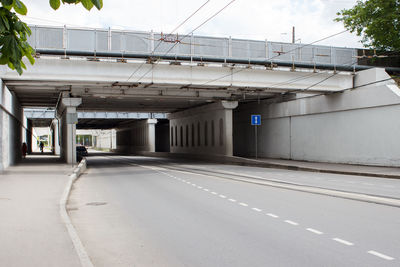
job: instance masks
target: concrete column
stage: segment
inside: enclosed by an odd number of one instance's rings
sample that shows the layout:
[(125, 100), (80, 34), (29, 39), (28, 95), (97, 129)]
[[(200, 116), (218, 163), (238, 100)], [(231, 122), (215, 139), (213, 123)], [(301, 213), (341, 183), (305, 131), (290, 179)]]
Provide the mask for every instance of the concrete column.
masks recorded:
[(32, 121), (28, 119), (27, 122), (26, 138), (27, 148), (27, 153), (30, 154), (32, 153), (32, 129), (33, 131), (32, 126)]
[(76, 130), (77, 116), (76, 107), (82, 103), (82, 98), (71, 98), (65, 97), (61, 99), (60, 111), (59, 109), (58, 113), (61, 118), (60, 126), (61, 136), (61, 140), (60, 150), (61, 158), (69, 164), (72, 164), (76, 163)]
[(21, 153), (22, 137), (23, 113), (22, 108), (18, 100), (14, 94), (7, 89), (0, 79), (0, 122), (1, 120), (0, 129), (0, 169), (5, 169), (10, 165), (14, 165), (20, 161), (22, 152)]
[(155, 152), (156, 147), (155, 132), (155, 126), (157, 123), (157, 119), (149, 119), (147, 120), (148, 130), (148, 134), (147, 139), (148, 137), (148, 142), (149, 152)]
[(1, 104), (0, 111), (0, 172), (4, 170), (5, 166), (4, 161), (5, 163), (4, 156), (4, 147), (6, 135), (5, 134), (5, 127), (4, 123), (6, 119), (6, 114), (3, 109), (4, 105), (4, 89), (2, 80), (0, 78), (0, 106)]
[(59, 128), (59, 122), (56, 118), (52, 123), (53, 135), (53, 149), (54, 147), (53, 154), (56, 155), (60, 155), (60, 141), (59, 137), (60, 133)]

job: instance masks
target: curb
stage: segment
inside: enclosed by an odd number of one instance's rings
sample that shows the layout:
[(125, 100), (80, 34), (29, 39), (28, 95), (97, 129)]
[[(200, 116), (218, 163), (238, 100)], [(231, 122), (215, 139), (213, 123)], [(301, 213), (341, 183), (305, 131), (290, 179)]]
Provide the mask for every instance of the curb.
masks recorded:
[(76, 167), (71, 175), (69, 175), (69, 179), (63, 193), (59, 203), (60, 213), (62, 220), (66, 227), (69, 235), (79, 258), (82, 267), (92, 267), (94, 266), (83, 245), (74, 226), (73, 225), (67, 211), (66, 207), (70, 194), (73, 184), (86, 169), (86, 159), (83, 159), (77, 167)]

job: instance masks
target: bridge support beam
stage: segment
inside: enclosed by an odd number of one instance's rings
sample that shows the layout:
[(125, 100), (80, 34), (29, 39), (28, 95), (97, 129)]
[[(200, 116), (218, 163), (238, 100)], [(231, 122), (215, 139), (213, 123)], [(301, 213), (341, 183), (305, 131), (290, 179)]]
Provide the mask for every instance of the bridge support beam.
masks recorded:
[(169, 115), (170, 123), (170, 152), (175, 153), (204, 154), (209, 154), (233, 156), (233, 138), (232, 133), (233, 129), (232, 110), (238, 106), (238, 101), (221, 101), (216, 103), (211, 104), (171, 114)]
[(60, 150), (61, 158), (65, 161), (70, 164), (76, 163), (76, 130), (77, 116), (76, 107), (82, 103), (82, 98), (72, 98), (66, 97), (61, 99), (60, 108), (58, 111), (60, 118), (60, 129), (61, 135)]

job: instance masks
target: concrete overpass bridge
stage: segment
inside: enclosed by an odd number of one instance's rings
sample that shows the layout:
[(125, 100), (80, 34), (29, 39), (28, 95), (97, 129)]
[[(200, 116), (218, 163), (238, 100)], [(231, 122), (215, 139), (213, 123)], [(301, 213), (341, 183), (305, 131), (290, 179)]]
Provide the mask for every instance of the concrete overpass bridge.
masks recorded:
[[(295, 149), (292, 145), (296, 138), (294, 126), (287, 119), (340, 112), (346, 110), (355, 110), (395, 104), (389, 94), (398, 95), (392, 84), (384, 70), (365, 70), (371, 67), (356, 65), (356, 49), (314, 46), (199, 36), (175, 37), (152, 33), (46, 27), (33, 27), (33, 33), (29, 41), (36, 51), (36, 64), (29, 67), (21, 76), (6, 68), (1, 69), (2, 89), (2, 149), (3, 165), (17, 161), (22, 134), (11, 135), (18, 132), (24, 124), (22, 108), (31, 107), (50, 107), (56, 110), (58, 120), (53, 121), (53, 130), (61, 132), (61, 156), (68, 162), (75, 162), (75, 139), (76, 123), (84, 121), (77, 112), (133, 112), (170, 113), (168, 129), (156, 134), (157, 119), (153, 118), (136, 120), (119, 127), (117, 146), (120, 152), (155, 151), (155, 140), (162, 139), (167, 143), (172, 153), (213, 154), (232, 156), (235, 150), (237, 155), (252, 156), (254, 152), (252, 148), (235, 145), (235, 138), (244, 138), (252, 143), (251, 130), (248, 125), (248, 115), (255, 112), (263, 115), (266, 123), (261, 153), (265, 156), (301, 159), (303, 142), (307, 142), (307, 134), (301, 133), (304, 138)], [(369, 94), (367, 98), (360, 89), (355, 100), (348, 102), (354, 86), (365, 87), (383, 86), (387, 96)], [(277, 140), (280, 147), (270, 147)], [(387, 68), (389, 72), (398, 71), (394, 68)], [(355, 161), (361, 160), (359, 156), (354, 156)], [(300, 149), (299, 155), (291, 153)], [(15, 151), (6, 156), (7, 150)], [(275, 124), (282, 119), (282, 124)]]

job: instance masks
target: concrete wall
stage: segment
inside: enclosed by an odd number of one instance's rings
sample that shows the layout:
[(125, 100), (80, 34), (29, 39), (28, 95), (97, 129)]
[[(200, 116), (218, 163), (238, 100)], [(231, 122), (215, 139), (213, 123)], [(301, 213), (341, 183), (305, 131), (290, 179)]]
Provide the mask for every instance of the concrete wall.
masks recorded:
[(219, 102), (171, 114), (169, 115), (170, 123), (170, 152), (175, 153), (208, 154), (232, 155), (232, 109), (238, 105), (236, 101), (234, 105), (230, 106), (230, 102)]
[(140, 120), (122, 129), (117, 129), (116, 139), (117, 141), (117, 146), (116, 151), (120, 153), (135, 153), (145, 151), (151, 152), (155, 152), (155, 125), (158, 121), (154, 119), (149, 119), (147, 120)]
[(250, 125), (250, 114), (262, 114), (262, 125), (258, 130), (259, 142), (258, 151), (260, 157), (280, 158), (298, 160), (360, 164), (390, 166), (400, 166), (400, 90), (391, 80), (366, 86), (358, 87), (365, 84), (390, 78), (381, 68), (358, 72), (354, 79), (356, 89), (330, 95), (321, 95), (278, 103), (268, 103), (240, 105), (234, 115), (234, 154), (240, 156), (254, 156), (255, 152), (254, 139), (254, 127)]
[(0, 111), (0, 171), (6, 168), (19, 162), (21, 158), (22, 135), (23, 121), (23, 111), (21, 106), (18, 100), (13, 93), (10, 92), (0, 79), (0, 102), (1, 106)]

